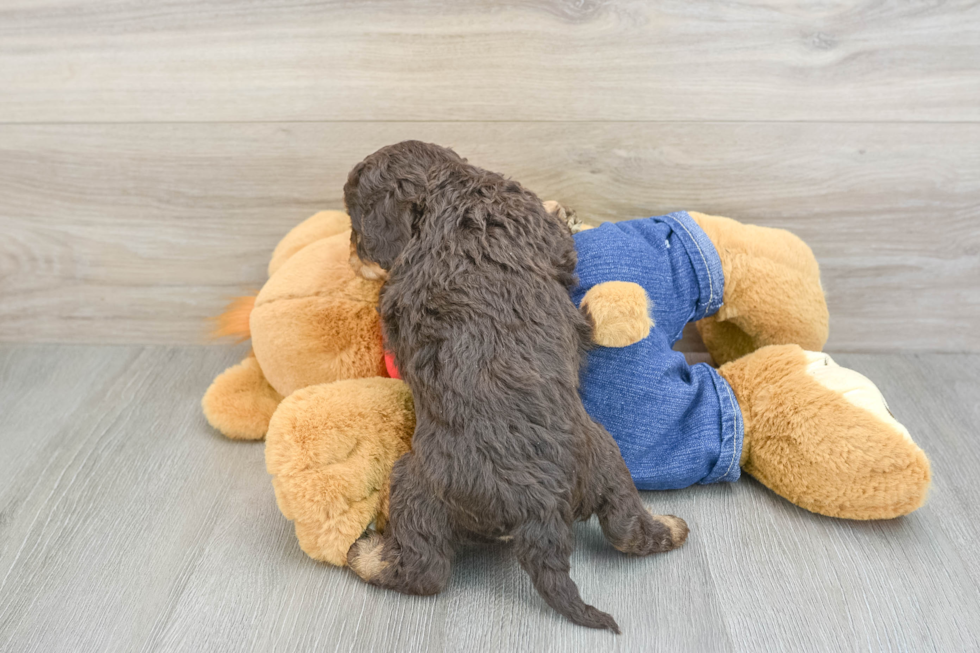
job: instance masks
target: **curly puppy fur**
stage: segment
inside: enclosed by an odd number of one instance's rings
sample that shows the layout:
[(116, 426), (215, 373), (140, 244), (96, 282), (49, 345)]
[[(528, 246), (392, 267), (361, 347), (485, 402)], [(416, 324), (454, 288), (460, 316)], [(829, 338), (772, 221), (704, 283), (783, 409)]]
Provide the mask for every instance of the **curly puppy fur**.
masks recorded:
[(437, 594), (447, 583), (456, 541), (512, 540), (519, 560), (545, 602), (577, 624), (620, 632), (614, 618), (583, 602), (569, 574), (574, 521), (597, 515), (606, 538), (620, 551), (643, 556), (676, 548), (686, 539), (687, 526), (677, 517), (651, 515), (642, 505), (614, 439), (588, 416), (577, 393), (579, 369), (591, 338), (591, 325), (568, 298), (577, 256), (568, 226), (546, 211), (539, 199), (516, 182), (469, 164), (449, 149), (412, 140), (380, 149), (353, 168), (345, 187), (345, 199), (352, 222), (352, 265), (371, 275), (388, 275), (379, 303), (386, 342), (414, 396), (417, 423), (411, 451), (397, 461), (391, 475), (389, 523), (383, 535), (371, 534), (357, 541), (347, 554), (350, 567), (369, 583), (411, 594)]

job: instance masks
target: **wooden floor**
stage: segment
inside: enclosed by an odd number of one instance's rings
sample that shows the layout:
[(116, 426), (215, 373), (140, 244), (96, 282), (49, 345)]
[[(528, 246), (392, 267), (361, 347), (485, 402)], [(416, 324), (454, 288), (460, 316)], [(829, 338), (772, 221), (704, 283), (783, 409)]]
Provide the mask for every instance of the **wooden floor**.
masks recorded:
[(346, 570), (314, 562), (300, 551), (289, 525), (276, 508), (261, 443), (232, 442), (211, 431), (198, 410), (201, 393), (215, 374), (239, 358), (241, 350), (199, 347), (27, 345), (0, 348), (0, 650), (13, 652), (182, 650), (262, 651), (266, 650), (395, 651), (786, 651), (791, 650), (966, 651), (980, 648), (980, 559), (976, 554), (980, 420), (980, 355), (840, 354), (835, 359), (871, 377), (933, 460), (935, 483), (929, 504), (907, 518), (875, 523), (846, 522), (814, 516), (778, 498), (752, 480), (643, 495), (648, 506), (685, 516), (693, 530), (686, 547), (665, 556), (632, 560), (607, 547), (595, 522), (579, 526), (572, 573), (586, 599), (616, 616), (624, 632), (618, 637), (570, 625), (544, 605), (506, 547), (461, 551), (449, 589), (435, 598), (406, 597), (367, 587)]

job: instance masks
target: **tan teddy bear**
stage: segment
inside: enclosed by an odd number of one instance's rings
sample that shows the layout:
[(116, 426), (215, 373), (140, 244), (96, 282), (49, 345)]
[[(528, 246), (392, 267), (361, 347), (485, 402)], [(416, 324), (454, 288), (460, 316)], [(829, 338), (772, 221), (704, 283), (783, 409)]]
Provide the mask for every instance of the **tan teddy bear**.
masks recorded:
[[(373, 520), (383, 529), (386, 514), (388, 475), (395, 460), (409, 449), (414, 426), (412, 396), (405, 383), (387, 376), (377, 305), (380, 283), (355, 276), (349, 265), (349, 219), (342, 212), (324, 211), (299, 224), (276, 247), (269, 266), (269, 280), (256, 297), (239, 300), (223, 315), (217, 334), (252, 338), (253, 352), (243, 361), (218, 376), (202, 399), (208, 422), (229, 438), (266, 440), (266, 459), (280, 509), (295, 525), (300, 545), (312, 558), (344, 566), (349, 547)], [(890, 518), (910, 512), (923, 504), (930, 480), (929, 462), (905, 428), (892, 417), (875, 385), (855, 372), (840, 367), (819, 351), (827, 338), (827, 314), (815, 259), (806, 244), (785, 231), (743, 225), (728, 219), (693, 213), (688, 215), (711, 241), (724, 271), (724, 300), (718, 312), (697, 322), (706, 346), (721, 367), (718, 371), (731, 388), (741, 417), (741, 448), (735, 465), (794, 503), (820, 514), (855, 519)], [(596, 342), (603, 347), (631, 347), (651, 335), (651, 307), (641, 285), (611, 280), (592, 287), (581, 303), (594, 320)]]

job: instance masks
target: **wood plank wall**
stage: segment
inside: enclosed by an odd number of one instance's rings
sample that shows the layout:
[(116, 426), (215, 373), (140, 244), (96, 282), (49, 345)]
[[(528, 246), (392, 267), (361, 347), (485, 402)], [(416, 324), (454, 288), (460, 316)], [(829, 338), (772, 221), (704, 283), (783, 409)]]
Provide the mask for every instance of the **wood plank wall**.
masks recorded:
[(832, 316), (830, 350), (980, 350), (980, 6), (975, 2), (720, 2), (601, 0), (294, 2), (286, 0), (107, 0), (8, 0), (0, 6), (0, 342), (188, 343), (202, 341), (203, 318), (220, 310), (225, 298), (261, 286), (269, 253), (285, 230), (318, 209), (340, 207), (342, 183), (351, 165), (381, 145), (411, 137), (452, 145), (471, 161), (510, 174), (546, 198), (560, 199), (589, 220), (619, 220), (689, 208), (793, 230), (810, 243), (820, 260)]

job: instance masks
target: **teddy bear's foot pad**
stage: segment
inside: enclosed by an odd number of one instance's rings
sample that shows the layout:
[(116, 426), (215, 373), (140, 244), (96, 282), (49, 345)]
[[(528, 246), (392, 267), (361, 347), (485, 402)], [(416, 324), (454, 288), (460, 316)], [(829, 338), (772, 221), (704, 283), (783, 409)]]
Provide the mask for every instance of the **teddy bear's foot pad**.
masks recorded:
[(904, 426), (895, 419), (875, 385), (861, 374), (838, 365), (826, 354), (806, 351), (795, 345), (768, 346), (718, 369), (733, 387), (746, 423), (741, 468), (771, 489), (799, 506), (820, 514), (849, 519), (886, 519), (908, 514), (924, 504), (931, 478), (929, 461)]

